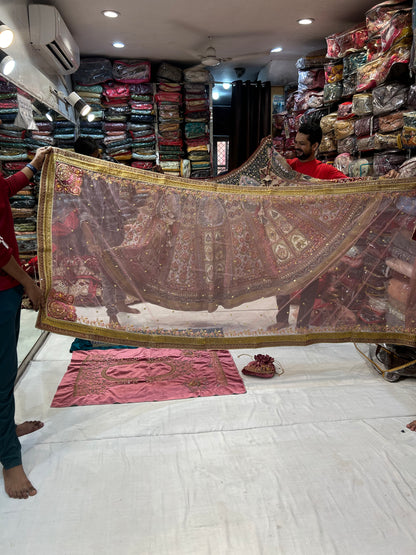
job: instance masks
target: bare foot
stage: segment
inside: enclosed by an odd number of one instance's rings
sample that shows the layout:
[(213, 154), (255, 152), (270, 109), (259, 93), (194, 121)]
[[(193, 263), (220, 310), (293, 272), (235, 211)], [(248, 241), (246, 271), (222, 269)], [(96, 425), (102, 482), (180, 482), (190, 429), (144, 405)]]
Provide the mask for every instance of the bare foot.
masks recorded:
[(16, 425), (16, 433), (18, 437), (20, 437), (36, 431), (43, 427), (44, 423), (40, 421), (36, 420), (34, 421), (26, 421), (20, 424)]
[(405, 426), (412, 431), (415, 431), (416, 433), (416, 420), (415, 420), (411, 422)]
[(22, 464), (8, 469), (3, 469), (4, 480), (6, 493), (12, 498), (19, 499), (26, 499), (30, 496), (36, 495), (37, 491), (30, 482), (25, 473)]

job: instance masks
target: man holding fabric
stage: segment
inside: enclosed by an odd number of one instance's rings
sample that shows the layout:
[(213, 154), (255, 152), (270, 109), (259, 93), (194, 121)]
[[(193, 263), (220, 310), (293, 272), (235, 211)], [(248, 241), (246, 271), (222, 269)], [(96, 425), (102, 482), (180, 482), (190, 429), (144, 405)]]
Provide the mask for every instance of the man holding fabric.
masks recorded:
[[(309, 123), (305, 123), (300, 125), (299, 129), (295, 138), (295, 148), (296, 158), (286, 160), (293, 170), (317, 179), (334, 180), (345, 179), (347, 176), (332, 166), (315, 159), (322, 139), (322, 131), (319, 125)], [(296, 327), (299, 328), (308, 327), (310, 316), (319, 286), (319, 280), (315, 280), (302, 289), (299, 310), (297, 318)], [(276, 317), (276, 323), (267, 328), (271, 331), (277, 331), (281, 329), (289, 327), (290, 295), (277, 295), (276, 299), (278, 307), (278, 313)]]

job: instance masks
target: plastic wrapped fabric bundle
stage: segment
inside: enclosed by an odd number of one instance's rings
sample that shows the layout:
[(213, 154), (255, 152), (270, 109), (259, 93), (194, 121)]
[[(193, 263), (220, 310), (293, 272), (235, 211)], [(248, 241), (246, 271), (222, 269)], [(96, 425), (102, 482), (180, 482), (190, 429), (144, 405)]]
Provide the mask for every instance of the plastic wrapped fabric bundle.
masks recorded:
[(416, 108), (416, 85), (412, 84), (409, 88), (408, 91), (407, 106), (409, 110)]
[(411, 127), (416, 128), (416, 111), (411, 111), (407, 112), (403, 112), (403, 124), (408, 127)]
[(342, 80), (343, 76), (343, 65), (342, 60), (337, 62), (330, 62), (324, 65), (325, 71), (325, 83), (329, 84), (338, 82)]
[(357, 74), (355, 71), (354, 73), (346, 74), (345, 75), (342, 82), (342, 96), (344, 97), (348, 97), (352, 95), (356, 92), (357, 88)]
[(368, 39), (368, 31), (365, 25), (360, 26), (341, 33), (337, 33), (326, 37), (327, 49), (327, 58), (341, 58), (352, 52), (361, 50), (365, 45)]
[(202, 68), (188, 68), (183, 71), (184, 77), (185, 82), (197, 83), (209, 83), (213, 80), (211, 74), (208, 69)]
[(352, 135), (339, 140), (338, 141), (337, 146), (337, 150), (340, 154), (341, 153), (355, 154), (357, 150), (357, 141), (356, 136)]
[(374, 154), (373, 159), (373, 168), (375, 176), (383, 176), (392, 170), (398, 171), (400, 167), (405, 161), (406, 157), (403, 151), (397, 150), (390, 151), (386, 151)]
[(324, 96), (323, 98), (324, 104), (330, 104), (338, 101), (341, 99), (343, 90), (342, 82), (337, 82), (330, 84), (325, 84), (324, 89)]
[(395, 44), (392, 47), (385, 56), (382, 56), (358, 68), (357, 73), (357, 91), (359, 92), (367, 90), (385, 82), (394, 66), (398, 64), (408, 65), (410, 60), (410, 52), (412, 44), (412, 37), (405, 37)]
[(296, 63), (296, 67), (299, 71), (313, 69), (315, 68), (322, 69), (326, 61), (325, 51), (320, 51), (298, 59)]
[(375, 136), (375, 148), (379, 150), (394, 149), (401, 149), (402, 145), (401, 134), (399, 133), (395, 133), (387, 134), (377, 133)]
[(181, 103), (182, 101), (182, 94), (177, 92), (160, 92), (155, 94), (155, 99), (156, 103), (160, 104), (165, 103), (170, 104)]
[(416, 174), (416, 157), (413, 157), (406, 161), (402, 163), (402, 164), (399, 169), (399, 171), (400, 177), (409, 178), (414, 177)]
[(156, 78), (158, 82), (166, 82), (179, 83), (182, 81), (183, 75), (182, 69), (166, 62), (162, 62), (158, 67), (156, 73)]
[(351, 163), (353, 160), (352, 155), (346, 152), (343, 152), (337, 156), (334, 161), (334, 167), (343, 173), (348, 176), (349, 174), (349, 167)]
[(142, 83), (149, 82), (151, 78), (151, 65), (149, 61), (126, 59), (119, 60), (114, 60), (112, 67), (112, 71), (113, 79), (123, 83)]
[(295, 100), (294, 109), (296, 111), (304, 111), (310, 108), (319, 108), (323, 106), (323, 95), (324, 95), (323, 91), (311, 91), (307, 90), (302, 93), (297, 95)]
[(383, 116), (379, 116), (379, 128), (380, 132), (384, 133), (388, 133), (402, 129), (404, 123), (404, 119), (403, 112), (394, 112), (390, 114)]
[(404, 125), (403, 129), (402, 130), (401, 139), (403, 148), (412, 148), (416, 147), (416, 127), (412, 127)]
[(108, 81), (112, 79), (112, 64), (109, 59), (97, 57), (98, 58), (82, 58), (78, 69), (72, 76), (73, 83), (86, 86), (93, 86)]
[(354, 116), (353, 109), (353, 105), (351, 101), (347, 101), (342, 103), (338, 105), (337, 114), (338, 119), (344, 119), (353, 118)]
[(379, 122), (377, 117), (372, 116), (368, 116), (355, 120), (354, 125), (354, 132), (357, 137), (362, 137), (374, 134), (376, 132), (379, 130)]
[(372, 93), (373, 99), (373, 111), (374, 115), (383, 115), (401, 109), (406, 106), (408, 95), (408, 87), (401, 83), (389, 83), (391, 84), (382, 85), (373, 89)]
[(372, 62), (378, 59), (382, 54), (382, 46), (381, 39), (379, 35), (375, 35), (377, 36), (372, 36), (369, 40), (367, 44), (366, 51), (367, 49), (367, 63)]
[(347, 55), (343, 58), (343, 75), (344, 77), (351, 74), (356, 73), (357, 69), (363, 65), (367, 62), (367, 52), (364, 48), (364, 50), (356, 52), (351, 53)]
[(412, 15), (411, 8), (399, 10), (392, 14), (390, 19), (380, 30), (380, 37), (383, 52), (387, 52), (398, 40), (412, 35)]
[(372, 135), (370, 136), (362, 137), (358, 137), (357, 140), (357, 150), (360, 151), (366, 151), (375, 150), (376, 148), (375, 144), (376, 138), (375, 140), (376, 135)]
[(364, 158), (360, 158), (362, 159), (353, 160), (349, 167), (349, 176), (357, 178), (360, 177), (366, 177), (372, 175), (372, 171), (373, 165), (372, 160)]
[(323, 68), (315, 68), (317, 69), (299, 70), (298, 75), (298, 90), (303, 92), (305, 90), (322, 89), (325, 83), (325, 76)]
[(353, 96), (352, 103), (353, 104), (352, 109), (353, 113), (358, 116), (364, 116), (372, 114), (373, 110), (372, 103), (372, 95), (367, 93), (363, 93), (359, 94), (356, 94)]
[(334, 152), (338, 149), (337, 148), (336, 142), (333, 135), (323, 135), (319, 148), (319, 152), (322, 153), (327, 153)]
[(408, 8), (409, 4), (406, 0), (390, 0), (377, 4), (368, 10), (365, 15), (366, 19), (366, 25), (370, 35), (379, 34), (383, 27), (391, 21), (392, 16), (399, 10)]
[(354, 119), (337, 119), (334, 124), (334, 135), (337, 140), (343, 139), (354, 134)]
[(320, 126), (324, 135), (328, 135), (334, 132), (334, 125), (336, 121), (338, 116), (336, 112), (334, 112), (322, 117), (320, 121)]

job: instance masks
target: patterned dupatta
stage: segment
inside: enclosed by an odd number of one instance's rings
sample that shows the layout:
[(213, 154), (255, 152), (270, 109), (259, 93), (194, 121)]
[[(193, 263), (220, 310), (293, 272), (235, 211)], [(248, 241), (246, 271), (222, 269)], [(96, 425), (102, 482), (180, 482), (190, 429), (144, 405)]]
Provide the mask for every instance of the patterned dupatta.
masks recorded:
[[(46, 310), (39, 314), (38, 327), (63, 334), (118, 344), (168, 347), (188, 346), (213, 349), (352, 341), (415, 344), (416, 297), (414, 283), (416, 244), (411, 238), (416, 224), (416, 191), (414, 179), (389, 180), (329, 181), (310, 180), (291, 170), (266, 140), (243, 167), (217, 179), (207, 182), (171, 177), (55, 149), (47, 156), (41, 176), (38, 233), (41, 284), (47, 296)], [(277, 305), (290, 316), (286, 326), (276, 327)]]

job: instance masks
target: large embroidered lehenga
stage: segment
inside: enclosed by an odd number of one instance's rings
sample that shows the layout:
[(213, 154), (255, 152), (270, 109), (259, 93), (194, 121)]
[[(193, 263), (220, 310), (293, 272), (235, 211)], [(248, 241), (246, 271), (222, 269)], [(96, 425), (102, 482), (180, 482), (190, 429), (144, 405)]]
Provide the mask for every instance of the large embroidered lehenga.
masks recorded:
[[(88, 339), (97, 339), (119, 344), (153, 346), (188, 346), (213, 349), (351, 341), (384, 342), (416, 345), (416, 293), (414, 273), (416, 249), (412, 236), (416, 223), (416, 181), (412, 179), (390, 180), (377, 179), (331, 182), (308, 179), (292, 171), (266, 140), (243, 167), (209, 182), (176, 178), (99, 160), (54, 148), (45, 162), (41, 180), (38, 234), (41, 283), (47, 295), (46, 309), (38, 316), (39, 328)], [(141, 311), (137, 314), (119, 311), (117, 325), (109, 321), (109, 296), (102, 293), (112, 288), (124, 302)], [(289, 317), (287, 327), (275, 328), (277, 309), (276, 298), (285, 298)], [(303, 308), (301, 326), (295, 318)]]

